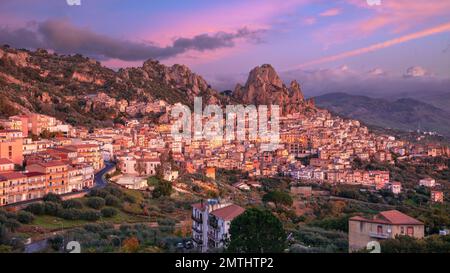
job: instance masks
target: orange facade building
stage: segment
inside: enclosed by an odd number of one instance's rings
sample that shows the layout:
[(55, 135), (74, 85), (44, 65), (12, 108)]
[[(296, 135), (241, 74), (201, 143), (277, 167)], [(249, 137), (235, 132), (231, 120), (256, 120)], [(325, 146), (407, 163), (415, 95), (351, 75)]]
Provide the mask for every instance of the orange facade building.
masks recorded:
[(30, 172), (42, 173), (45, 174), (46, 180), (46, 193), (50, 193), (61, 194), (67, 193), (69, 188), (69, 183), (68, 166), (66, 163), (59, 161), (52, 161), (48, 162), (38, 163), (28, 166), (27, 167), (27, 171)]
[(0, 139), (0, 158), (8, 159), (9, 160), (18, 165), (22, 165), (24, 160), (23, 155), (23, 140), (20, 138), (16, 138), (14, 139)]

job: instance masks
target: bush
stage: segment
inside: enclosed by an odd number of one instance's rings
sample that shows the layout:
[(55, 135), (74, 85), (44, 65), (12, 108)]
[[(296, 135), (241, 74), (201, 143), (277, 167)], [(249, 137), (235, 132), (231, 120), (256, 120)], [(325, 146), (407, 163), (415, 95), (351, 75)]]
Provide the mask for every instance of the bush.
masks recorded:
[(103, 217), (108, 218), (114, 217), (118, 213), (116, 209), (112, 208), (105, 208), (101, 210), (101, 213)]
[(13, 219), (8, 219), (4, 224), (4, 226), (12, 232), (15, 232), (17, 229), (21, 227), (20, 221), (19, 223), (17, 220)]
[(107, 206), (118, 207), (122, 206), (121, 205), (121, 200), (115, 196), (111, 195), (109, 195), (105, 198), (105, 202)]
[(97, 197), (106, 198), (107, 195), (108, 197), (109, 192), (105, 189), (92, 189), (88, 195), (90, 197)]
[(166, 181), (160, 181), (153, 191), (152, 194), (153, 198), (159, 198), (163, 196), (169, 196), (172, 194), (173, 190), (172, 185), (170, 182)]
[(59, 211), (62, 209), (61, 205), (57, 203), (53, 202), (45, 202), (44, 204), (45, 210), (45, 214), (52, 216), (57, 216)]
[(29, 224), (33, 222), (34, 220), (34, 215), (32, 213), (25, 211), (20, 211), (17, 216), (18, 221), (23, 224)]
[(105, 199), (98, 197), (89, 197), (86, 204), (90, 207), (94, 209), (100, 209), (105, 206)]
[(62, 250), (60, 249), (64, 247), (63, 246), (64, 239), (61, 235), (57, 235), (59, 236), (56, 236), (47, 240), (47, 241), (53, 250), (57, 251)]
[(124, 201), (132, 204), (136, 203), (136, 198), (130, 195), (126, 195), (124, 198)]
[(101, 233), (99, 232), (103, 231), (103, 227), (101, 225), (95, 224), (88, 224), (84, 226), (84, 229), (89, 232), (96, 233)]
[(62, 203), (62, 207), (65, 209), (82, 209), (83, 205), (80, 201), (76, 200), (67, 200)]
[(293, 202), (293, 200), (291, 196), (287, 193), (283, 191), (271, 191), (263, 196), (262, 200), (264, 201), (262, 202), (273, 202), (278, 205), (292, 206)]
[(35, 215), (44, 215), (45, 213), (45, 205), (41, 203), (36, 203), (28, 205), (24, 210), (34, 214)]
[(93, 210), (85, 210), (81, 215), (81, 219), (88, 221), (96, 221), (100, 219), (101, 217), (101, 213), (97, 211)]
[(58, 214), (59, 217), (68, 220), (80, 220), (82, 215), (82, 211), (78, 209), (62, 209)]
[(48, 202), (61, 203), (61, 201), (62, 201), (60, 196), (52, 193), (50, 193), (46, 195), (43, 198), (44, 202)]

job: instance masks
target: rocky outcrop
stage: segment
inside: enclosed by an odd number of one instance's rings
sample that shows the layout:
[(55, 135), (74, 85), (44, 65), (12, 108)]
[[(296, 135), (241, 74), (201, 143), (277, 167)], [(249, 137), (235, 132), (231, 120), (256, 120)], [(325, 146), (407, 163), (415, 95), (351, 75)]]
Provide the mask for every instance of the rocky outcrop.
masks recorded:
[(183, 65), (166, 66), (154, 60), (146, 61), (142, 67), (121, 69), (116, 71), (103, 66), (97, 61), (78, 55), (59, 55), (40, 49), (33, 51), (14, 49), (4, 45), (0, 50), (0, 95), (33, 111), (39, 111), (43, 114), (58, 116), (63, 120), (68, 120), (73, 124), (86, 124), (99, 126), (103, 124), (110, 125), (110, 121), (105, 118), (115, 117), (122, 113), (145, 113), (152, 109), (152, 102), (163, 100), (170, 104), (180, 102), (187, 105), (193, 106), (195, 96), (202, 96), (204, 104), (227, 104), (232, 98), (223, 96), (215, 90), (200, 76), (194, 73), (187, 67)]
[(308, 108), (313, 108), (315, 103), (311, 100), (305, 100), (304, 96), (301, 90), (300, 84), (296, 81), (291, 82), (290, 87), (287, 87), (271, 65), (267, 64), (255, 68), (251, 71), (245, 86), (237, 85), (233, 95), (236, 99), (240, 100), (246, 104), (265, 105), (279, 105), (284, 114), (288, 114), (302, 111)]

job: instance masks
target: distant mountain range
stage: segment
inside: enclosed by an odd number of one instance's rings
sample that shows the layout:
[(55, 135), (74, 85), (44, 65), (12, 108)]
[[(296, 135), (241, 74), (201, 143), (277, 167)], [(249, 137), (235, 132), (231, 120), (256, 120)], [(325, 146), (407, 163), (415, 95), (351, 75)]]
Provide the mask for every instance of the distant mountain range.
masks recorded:
[[(351, 95), (344, 93), (330, 93), (313, 98), (317, 106), (328, 110), (339, 115), (350, 118), (359, 120), (369, 125), (408, 131), (414, 131), (418, 129), (425, 131), (434, 131), (445, 136), (450, 137), (450, 113), (433, 105), (414, 99), (404, 98), (393, 101), (372, 98), (365, 96)], [(439, 105), (437, 100), (434, 105)]]

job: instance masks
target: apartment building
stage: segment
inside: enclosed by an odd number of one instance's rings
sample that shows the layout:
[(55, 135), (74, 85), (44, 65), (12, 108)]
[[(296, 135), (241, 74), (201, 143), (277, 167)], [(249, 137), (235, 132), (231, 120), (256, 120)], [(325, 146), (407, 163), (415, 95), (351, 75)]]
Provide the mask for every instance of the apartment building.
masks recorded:
[(69, 166), (68, 169), (68, 192), (81, 191), (84, 189), (93, 187), (94, 183), (94, 171), (93, 167), (88, 164), (79, 164), (77, 165)]
[(429, 177), (424, 179), (419, 180), (419, 185), (422, 186), (431, 188), (435, 186), (436, 184), (436, 183), (435, 179)]
[(440, 203), (444, 203), (444, 192), (442, 191), (433, 190), (432, 192), (431, 190), (430, 196), (431, 202)]
[(65, 163), (61, 161), (51, 161), (49, 162), (45, 162), (37, 163), (27, 166), (26, 170), (29, 172), (35, 172), (42, 173), (46, 175), (46, 193), (63, 194), (69, 192), (69, 185), (68, 168), (69, 166)]
[(237, 205), (225, 202), (223, 203), (215, 199), (209, 199), (209, 200), (198, 203), (192, 205), (193, 209), (192, 214), (192, 218), (193, 222), (192, 226), (192, 230), (194, 246), (199, 248), (202, 252), (206, 252), (210, 249), (221, 248), (225, 246), (226, 242), (230, 239), (229, 230), (232, 220), (244, 212), (245, 209)]
[(13, 162), (14, 164), (21, 165), (23, 164), (23, 143), (22, 138), (0, 138), (0, 158), (8, 159), (9, 160)]
[(36, 135), (40, 135), (44, 130), (52, 131), (51, 128), (55, 126), (56, 126), (57, 122), (55, 118), (53, 117), (43, 115), (34, 113), (34, 114), (29, 115), (28, 118), (29, 125), (28, 127), (32, 134)]
[(360, 216), (356, 216), (349, 219), (349, 250), (350, 252), (366, 248), (368, 243), (372, 241), (378, 241), (388, 239), (392, 239), (399, 235), (400, 236), (409, 236), (420, 239), (424, 237), (424, 224), (421, 222), (411, 217), (396, 210), (387, 211), (381, 212), (372, 218), (365, 218)]
[(77, 153), (78, 159), (80, 159), (80, 163), (87, 163), (91, 164), (94, 168), (95, 170), (99, 170), (103, 168), (104, 167), (104, 163), (102, 155), (100, 151), (100, 149), (99, 145), (95, 144), (80, 144), (76, 145), (64, 146), (65, 150), (69, 150)]

